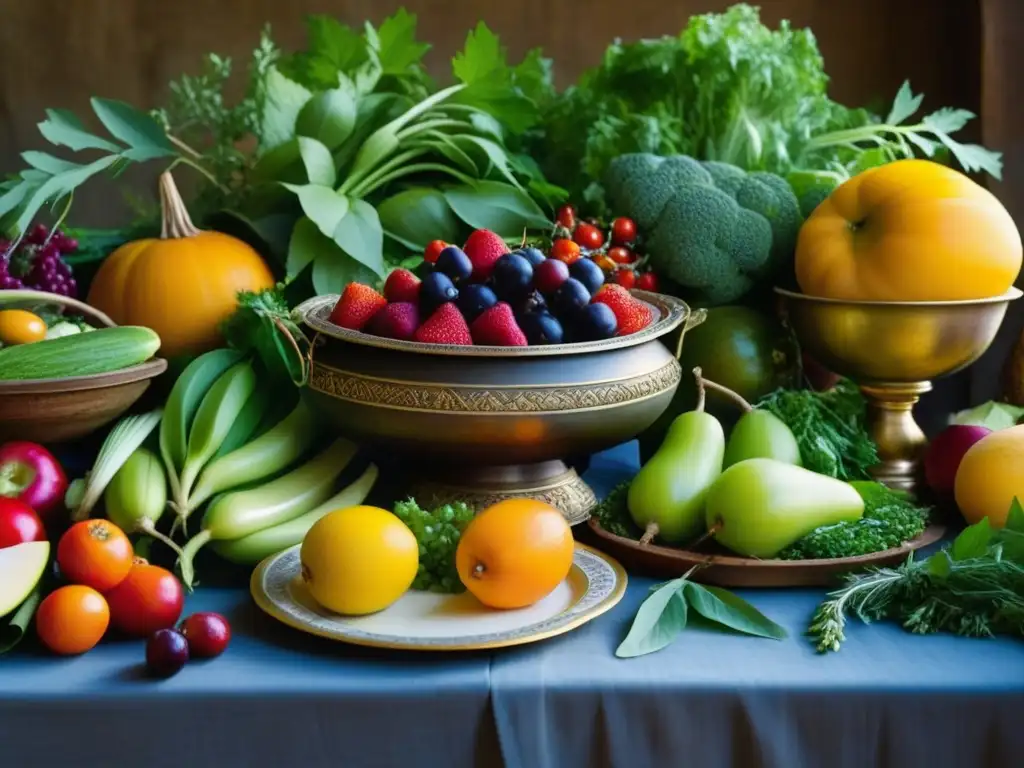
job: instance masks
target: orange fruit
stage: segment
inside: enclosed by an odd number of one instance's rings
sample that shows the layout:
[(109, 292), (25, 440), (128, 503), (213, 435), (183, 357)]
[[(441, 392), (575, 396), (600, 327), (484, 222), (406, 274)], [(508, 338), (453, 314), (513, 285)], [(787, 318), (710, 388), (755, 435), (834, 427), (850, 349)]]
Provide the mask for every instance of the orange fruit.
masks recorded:
[(77, 585), (67, 585), (57, 589), (45, 598), (38, 607), (35, 619), (36, 631), (39, 638), (52, 652), (63, 655), (81, 654), (91, 649), (100, 641), (107, 629), (110, 617), (108, 605), (104, 597), (92, 587)]
[(500, 502), (482, 511), (468, 525), (461, 536), (456, 553), (456, 567), (463, 584), (480, 602), (492, 608), (513, 609), (532, 605), (552, 592), (567, 577), (573, 561), (574, 543), (570, 527), (561, 513), (551, 505), (532, 499), (512, 499)]
[(954, 494), (957, 505), (967, 523), (974, 524), (987, 517), (992, 528), (1004, 528), (1014, 497), (1024, 503), (1024, 424), (990, 433), (971, 446), (963, 456), (957, 469), (954, 482)]
[(106, 592), (119, 584), (128, 574), (132, 567), (134, 554), (132, 544), (124, 532), (110, 521), (102, 519), (90, 519), (75, 524), (62, 535), (57, 548), (57, 560), (62, 576), (68, 581), (89, 586), (100, 592)]

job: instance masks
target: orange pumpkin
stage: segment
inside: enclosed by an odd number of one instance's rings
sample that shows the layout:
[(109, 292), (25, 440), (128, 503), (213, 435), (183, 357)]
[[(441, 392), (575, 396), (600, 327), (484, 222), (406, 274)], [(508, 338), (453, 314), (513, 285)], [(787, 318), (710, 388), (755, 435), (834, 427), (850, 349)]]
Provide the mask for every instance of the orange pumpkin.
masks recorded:
[(844, 182), (810, 215), (799, 232), (795, 261), (797, 282), (804, 294), (843, 300), (892, 301), (929, 301), (970, 300), (1002, 295), (1014, 284), (1022, 265), (1022, 243), (1020, 233), (1005, 208), (994, 195), (961, 173), (932, 161), (908, 159), (870, 169)]
[(88, 303), (107, 314), (118, 324), (150, 327), (160, 336), (162, 352), (168, 357), (197, 354), (219, 346), (223, 342), (217, 326), (237, 308), (237, 293), (244, 290), (257, 292), (275, 285), (273, 274), (258, 253), (239, 239), (214, 231), (201, 231), (194, 226), (170, 174), (164, 172), (159, 181), (163, 220), (161, 236), (126, 243), (108, 257), (97, 272), (88, 294)]

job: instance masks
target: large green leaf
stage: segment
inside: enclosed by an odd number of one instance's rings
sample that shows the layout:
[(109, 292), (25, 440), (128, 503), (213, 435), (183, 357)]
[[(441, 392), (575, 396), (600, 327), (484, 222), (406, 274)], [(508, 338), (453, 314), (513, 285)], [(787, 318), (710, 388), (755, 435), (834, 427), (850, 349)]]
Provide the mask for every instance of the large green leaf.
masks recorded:
[(334, 190), (328, 187), (312, 184), (300, 185), (284, 184), (285, 187), (292, 191), (297, 195), (303, 211), (317, 226), (324, 235), (332, 239), (339, 224), (349, 212), (349, 201), (345, 196), (337, 194)]
[(315, 260), (318, 254), (325, 252), (328, 246), (338, 247), (331, 240), (322, 234), (315, 223), (306, 216), (298, 221), (293, 229), (289, 243), (286, 264), (286, 273), (289, 279), (293, 279)]
[(177, 152), (162, 128), (150, 115), (122, 101), (93, 97), (90, 103), (97, 116), (112, 136), (122, 141), (135, 151), (133, 159), (142, 160), (165, 156), (176, 156)]
[(400, 192), (378, 204), (377, 211), (381, 226), (386, 234), (412, 248), (421, 250), (432, 240), (439, 239), (452, 243), (458, 239), (460, 224), (442, 192), (433, 188), (417, 187)]
[(318, 140), (301, 135), (298, 139), (299, 151), (310, 183), (333, 187), (336, 182), (336, 176), (333, 158), (329, 149)]
[(376, 209), (364, 200), (350, 199), (348, 212), (335, 227), (333, 239), (345, 252), (379, 276), (383, 276), (385, 272), (383, 257), (383, 231)]
[(254, 163), (251, 173), (251, 179), (255, 182), (283, 182), (295, 184), (300, 184), (308, 179), (300, 151), (299, 137), (295, 137), (274, 147), (263, 153)]
[(123, 147), (88, 132), (76, 116), (68, 110), (56, 109), (46, 109), (47, 120), (40, 122), (38, 127), (42, 135), (53, 144), (60, 146), (65, 146), (76, 151), (88, 149), (98, 149), (116, 153), (121, 152)]
[(289, 79), (279, 72), (274, 66), (268, 70), (265, 85), (265, 99), (261, 119), (261, 150), (265, 151), (286, 142), (295, 136), (297, 120), (302, 109), (311, 97), (311, 93), (301, 85)]
[(312, 264), (312, 283), (317, 295), (340, 293), (349, 282), (358, 282), (374, 286), (380, 281), (380, 277), (340, 248), (336, 243), (329, 242), (318, 253)]
[(26, 151), (21, 154), (22, 159), (33, 168), (41, 171), (48, 175), (56, 174), (77, 168), (78, 164), (59, 158), (44, 152), (36, 151)]
[(109, 155), (100, 158), (86, 165), (82, 165), (55, 175), (38, 187), (27, 201), (16, 223), (17, 228), (21, 232), (25, 231), (34, 218), (38, 211), (46, 202), (62, 198), (94, 175), (108, 168), (119, 159), (115, 156)]
[(445, 197), (452, 209), (464, 222), (477, 229), (490, 229), (503, 236), (516, 236), (527, 228), (551, 228), (551, 222), (533, 200), (525, 192), (510, 185), (494, 181), (479, 181), (472, 185), (462, 185), (449, 187), (444, 190)]
[(296, 125), (296, 131), (299, 135), (316, 139), (332, 151), (341, 146), (353, 133), (356, 123), (358, 107), (353, 85), (346, 78), (341, 87), (315, 94), (299, 112)]

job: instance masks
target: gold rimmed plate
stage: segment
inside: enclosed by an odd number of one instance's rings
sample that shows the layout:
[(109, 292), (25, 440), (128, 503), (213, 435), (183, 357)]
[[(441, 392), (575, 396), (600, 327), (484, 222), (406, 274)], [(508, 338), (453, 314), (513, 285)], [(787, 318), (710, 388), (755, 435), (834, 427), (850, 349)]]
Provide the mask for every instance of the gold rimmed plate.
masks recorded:
[(624, 595), (628, 577), (622, 566), (608, 555), (577, 542), (570, 575), (549, 595), (532, 606), (517, 610), (491, 610), (482, 605), (470, 594), (444, 595), (411, 590), (382, 612), (360, 617), (339, 616), (322, 608), (311, 598), (300, 577), (300, 544), (268, 558), (253, 571), (250, 588), (257, 606), (270, 616), (291, 627), (310, 634), (355, 645), (404, 650), (433, 651), (464, 651), (500, 648), (536, 642), (568, 632), (592, 620), (614, 607)]
[(702, 322), (706, 314), (705, 310), (693, 310), (683, 301), (674, 297), (646, 291), (632, 290), (632, 295), (649, 306), (654, 313), (654, 322), (638, 332), (599, 341), (517, 347), (502, 347), (478, 345), (446, 345), (389, 339), (341, 327), (329, 321), (330, 315), (339, 298), (337, 294), (318, 296), (303, 303), (295, 309), (295, 314), (315, 332), (342, 341), (375, 348), (423, 354), (468, 357), (538, 357), (599, 352), (628, 348), (659, 338), (674, 330), (684, 323), (689, 328)]

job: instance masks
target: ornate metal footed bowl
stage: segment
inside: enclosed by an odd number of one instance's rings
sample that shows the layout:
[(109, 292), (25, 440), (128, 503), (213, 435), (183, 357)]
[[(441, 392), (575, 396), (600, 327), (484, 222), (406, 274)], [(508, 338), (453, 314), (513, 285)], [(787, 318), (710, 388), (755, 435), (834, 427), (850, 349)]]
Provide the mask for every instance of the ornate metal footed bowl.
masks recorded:
[(703, 322), (706, 312), (692, 310), (678, 298), (635, 290), (633, 294), (653, 308), (656, 321), (638, 333), (596, 342), (524, 347), (450, 346), (391, 340), (345, 329), (328, 321), (338, 295), (321, 296), (305, 302), (295, 310), (314, 338), (312, 363), (306, 397), (339, 434), (357, 441), (386, 464), (397, 464), (414, 477), (410, 492), (424, 505), (462, 499), (478, 509), (507, 497), (540, 498), (560, 509), (573, 525), (586, 520), (596, 501), (594, 494), (563, 459), (597, 452), (631, 439), (652, 424), (668, 406), (683, 374), (677, 359), (685, 331)]
[(932, 386), (930, 380), (958, 372), (977, 360), (992, 344), (1011, 302), (1023, 294), (1013, 287), (1004, 295), (979, 300), (938, 302), (854, 302), (820, 298), (778, 289), (785, 313), (803, 349), (829, 369), (856, 382), (867, 399), (869, 429), (878, 447), (880, 462), (872, 471), (876, 479), (893, 488), (915, 492), (919, 486), (921, 455), (928, 441), (913, 416), (913, 407)]

